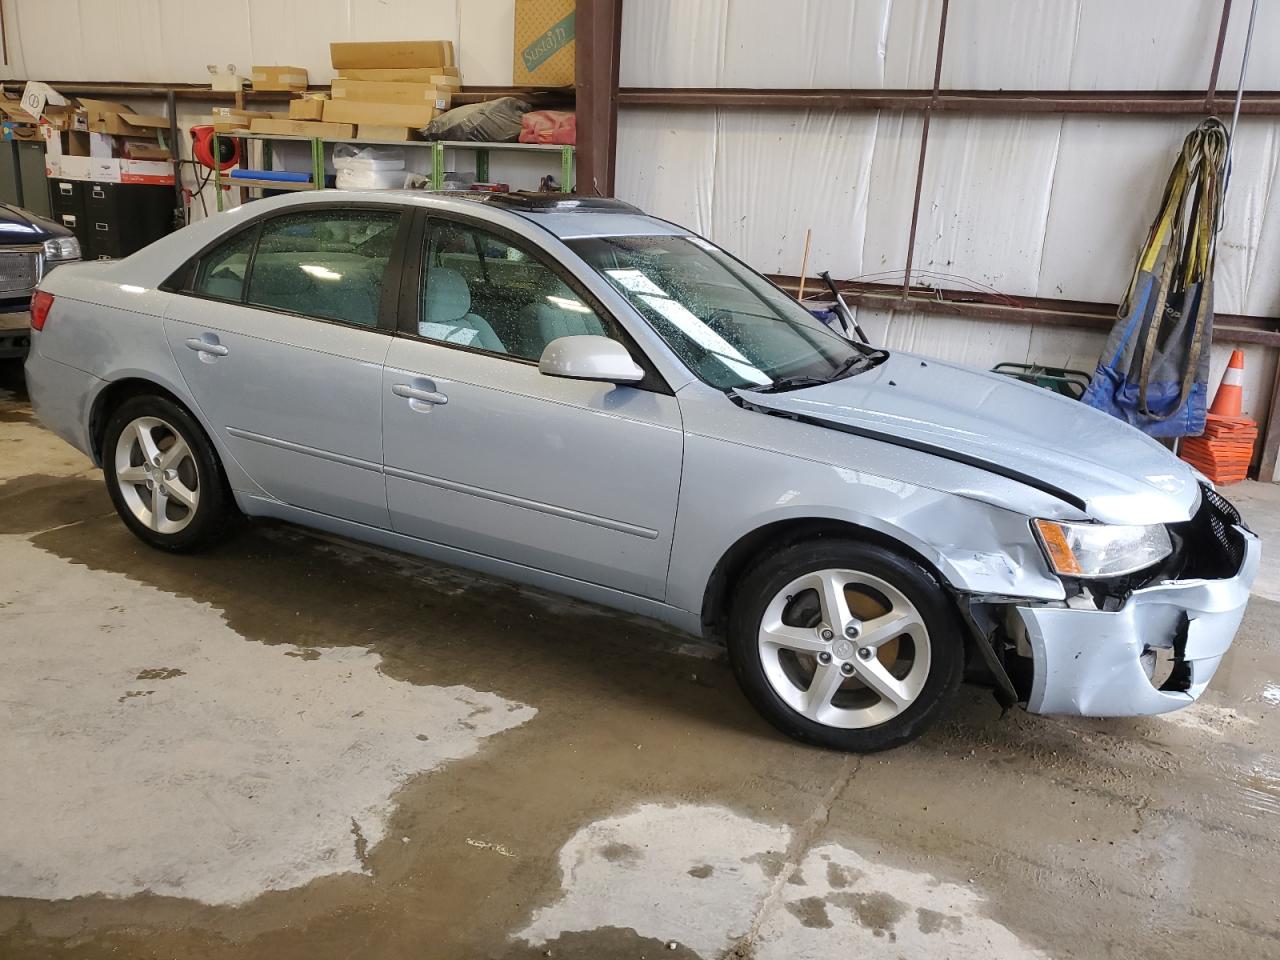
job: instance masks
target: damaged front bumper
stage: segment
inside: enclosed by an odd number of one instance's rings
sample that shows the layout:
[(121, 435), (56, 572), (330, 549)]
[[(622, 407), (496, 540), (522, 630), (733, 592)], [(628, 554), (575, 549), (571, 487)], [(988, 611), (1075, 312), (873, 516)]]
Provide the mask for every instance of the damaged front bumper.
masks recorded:
[[(1165, 713), (1192, 703), (1203, 693), (1239, 628), (1262, 555), (1258, 538), (1242, 525), (1232, 525), (1228, 536), (1237, 538), (1239, 558), (1235, 574), (1226, 578), (1171, 580), (1132, 591), (1119, 609), (1107, 610), (1071, 606), (1017, 605), (1013, 607), (1034, 662), (1027, 708), (1032, 713), (1115, 717)], [(1152, 676), (1158, 658), (1172, 663), (1168, 677)]]

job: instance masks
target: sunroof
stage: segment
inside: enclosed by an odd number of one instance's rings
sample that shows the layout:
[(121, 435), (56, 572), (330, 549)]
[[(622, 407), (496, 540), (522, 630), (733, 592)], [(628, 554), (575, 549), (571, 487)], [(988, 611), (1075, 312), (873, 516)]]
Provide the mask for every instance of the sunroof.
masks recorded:
[(450, 196), (518, 210), (533, 212), (567, 212), (580, 211), (598, 213), (616, 213), (643, 214), (640, 209), (628, 203), (611, 198), (575, 196), (557, 192), (553, 193), (522, 192), (496, 193), (461, 191), (449, 191)]

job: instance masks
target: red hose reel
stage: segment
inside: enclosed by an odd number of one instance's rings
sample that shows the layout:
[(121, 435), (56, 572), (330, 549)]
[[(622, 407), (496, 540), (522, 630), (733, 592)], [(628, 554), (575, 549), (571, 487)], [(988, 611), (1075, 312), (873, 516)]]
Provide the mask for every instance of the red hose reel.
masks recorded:
[(196, 162), (211, 170), (216, 166), (224, 172), (240, 162), (240, 148), (239, 141), (230, 137), (219, 137), (219, 154), (216, 163), (213, 154), (213, 145), (214, 129), (212, 125), (199, 125), (191, 128), (192, 144), (192, 155)]

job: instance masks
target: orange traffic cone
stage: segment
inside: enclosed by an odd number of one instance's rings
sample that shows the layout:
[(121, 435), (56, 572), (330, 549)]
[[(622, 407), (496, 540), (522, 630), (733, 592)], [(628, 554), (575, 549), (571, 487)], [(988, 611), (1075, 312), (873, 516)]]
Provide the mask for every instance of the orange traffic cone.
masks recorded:
[(1243, 350), (1235, 349), (1232, 353), (1228, 366), (1208, 412), (1212, 415), (1234, 418), (1240, 417), (1242, 410), (1244, 362)]
[(1179, 448), (1179, 457), (1197, 468), (1216, 484), (1228, 484), (1238, 482), (1246, 478), (1258, 432), (1257, 423), (1242, 416), (1244, 356), (1242, 350), (1233, 350), (1230, 361), (1207, 415), (1205, 428), (1201, 436), (1185, 438)]

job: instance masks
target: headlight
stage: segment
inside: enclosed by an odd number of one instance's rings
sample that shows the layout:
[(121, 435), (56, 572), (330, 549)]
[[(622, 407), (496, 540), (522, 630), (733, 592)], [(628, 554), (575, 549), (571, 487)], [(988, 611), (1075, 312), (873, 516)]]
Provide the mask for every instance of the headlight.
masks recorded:
[(44, 255), (47, 260), (54, 261), (77, 259), (82, 255), (78, 240), (73, 236), (57, 237), (45, 241), (43, 247)]
[(1166, 528), (1162, 525), (1137, 526), (1082, 523), (1067, 523), (1038, 519), (1032, 523), (1052, 568), (1060, 575), (1086, 578), (1124, 575), (1145, 568), (1167, 557), (1172, 551), (1172, 545)]

